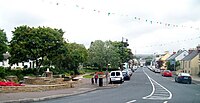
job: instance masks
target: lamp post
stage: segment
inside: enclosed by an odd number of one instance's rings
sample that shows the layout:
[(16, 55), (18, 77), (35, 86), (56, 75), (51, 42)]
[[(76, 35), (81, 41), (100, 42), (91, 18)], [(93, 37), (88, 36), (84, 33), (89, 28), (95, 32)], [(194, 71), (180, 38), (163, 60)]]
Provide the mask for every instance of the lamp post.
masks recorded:
[[(123, 37), (122, 38), (122, 42), (121, 40), (122, 46), (122, 54), (121, 59), (122, 61), (121, 66), (121, 70), (123, 70), (123, 65), (124, 59), (123, 55), (124, 57), (124, 47), (125, 47), (129, 46), (128, 41), (128, 39)], [(125, 38), (126, 41), (124, 41)]]

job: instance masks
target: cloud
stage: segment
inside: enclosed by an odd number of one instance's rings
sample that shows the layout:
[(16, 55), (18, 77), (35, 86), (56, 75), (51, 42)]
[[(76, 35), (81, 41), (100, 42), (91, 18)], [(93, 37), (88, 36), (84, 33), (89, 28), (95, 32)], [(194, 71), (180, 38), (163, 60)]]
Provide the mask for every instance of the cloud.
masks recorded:
[[(189, 28), (192, 26), (199, 27), (200, 21), (200, 6), (200, 2), (197, 0), (183, 0), (179, 1), (171, 0), (164, 1), (158, 0), (149, 0), (151, 1), (143, 0), (81, 0), (15, 0), (4, 0), (0, 5), (0, 28), (4, 29), (9, 32), (14, 29), (14, 27), (22, 25), (37, 26), (46, 26), (54, 28), (62, 28), (66, 32), (64, 38), (68, 39), (71, 42), (75, 42), (83, 44), (89, 47), (91, 41), (98, 40), (104, 40), (121, 41), (122, 37), (129, 39), (130, 48), (134, 51), (136, 50), (141, 53), (145, 53), (162, 52), (167, 50), (171, 51), (175, 51), (180, 48), (188, 48), (192, 46), (197, 45), (198, 42), (194, 41), (190, 41), (178, 43), (170, 44), (171, 42), (179, 40), (183, 40), (192, 36), (197, 36), (199, 31)], [(178, 28), (174, 27), (169, 27), (164, 24), (166, 23), (175, 24), (180, 26)], [(140, 18), (140, 20), (135, 20), (134, 17)], [(11, 33), (8, 34), (9, 38), (12, 37)], [(162, 22), (162, 24), (158, 24), (155, 22)], [(166, 46), (161, 46), (164, 42)], [(160, 46), (150, 46), (156, 44)], [(154, 21), (151, 25), (150, 21)], [(188, 27), (180, 27), (183, 25)], [(110, 14), (108, 17), (108, 12)]]

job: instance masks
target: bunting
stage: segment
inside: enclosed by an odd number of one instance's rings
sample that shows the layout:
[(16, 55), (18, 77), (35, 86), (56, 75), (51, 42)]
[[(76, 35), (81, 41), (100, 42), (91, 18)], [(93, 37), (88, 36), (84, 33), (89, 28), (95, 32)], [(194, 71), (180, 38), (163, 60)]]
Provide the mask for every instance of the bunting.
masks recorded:
[(200, 39), (200, 36), (196, 37), (187, 39), (174, 41), (166, 43), (160, 44), (161, 43), (153, 45), (145, 46), (143, 47), (148, 47), (146, 48), (151, 47), (160, 47), (172, 44), (177, 43), (181, 43), (195, 40), (196, 39)]
[[(159, 21), (150, 20), (146, 18), (141, 18), (136, 16), (132, 18), (134, 18), (134, 20), (141, 21), (141, 23), (144, 19), (144, 22), (152, 24), (158, 24), (163, 25), (167, 27), (174, 27), (174, 28), (178, 27), (187, 28), (194, 29), (199, 31), (200, 29), (199, 27), (192, 26), (182, 25), (174, 24), (170, 23), (166, 23)], [(107, 16), (117, 15), (120, 16), (130, 17), (129, 15), (125, 14), (119, 14), (117, 13), (104, 11), (95, 9), (89, 9), (84, 7), (77, 4), (76, 3), (75, 7), (83, 10), (86, 9), (94, 12), (107, 14)], [(60, 6), (66, 6), (66, 4), (60, 3), (57, 1), (56, 0), (55, 5)], [(46, 1), (42, 0), (43, 2), (47, 2), (51, 4), (55, 4), (51, 2), (53, 1), (44, 0)]]

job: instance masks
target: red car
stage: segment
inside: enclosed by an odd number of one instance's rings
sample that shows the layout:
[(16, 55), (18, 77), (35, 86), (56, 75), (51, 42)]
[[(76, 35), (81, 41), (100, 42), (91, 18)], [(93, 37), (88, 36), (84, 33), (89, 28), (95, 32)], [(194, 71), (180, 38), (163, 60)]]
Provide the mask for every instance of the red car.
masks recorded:
[(162, 76), (167, 77), (172, 77), (172, 72), (169, 70), (164, 70), (162, 74)]

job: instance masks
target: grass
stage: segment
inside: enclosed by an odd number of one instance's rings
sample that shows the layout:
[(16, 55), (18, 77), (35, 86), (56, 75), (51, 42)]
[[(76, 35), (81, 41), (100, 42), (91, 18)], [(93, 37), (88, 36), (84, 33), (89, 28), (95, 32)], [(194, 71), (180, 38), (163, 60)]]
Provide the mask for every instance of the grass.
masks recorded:
[(94, 76), (90, 74), (88, 75), (83, 76), (83, 78), (92, 78)]

